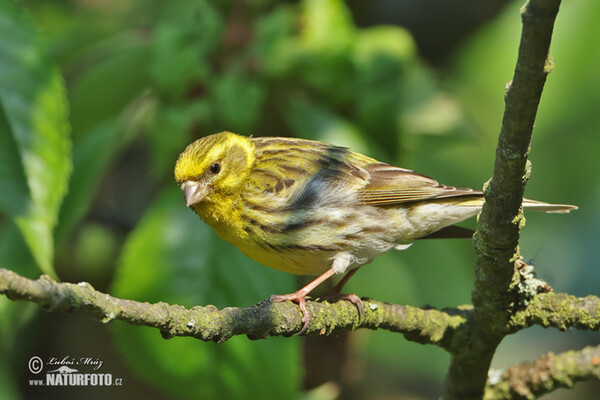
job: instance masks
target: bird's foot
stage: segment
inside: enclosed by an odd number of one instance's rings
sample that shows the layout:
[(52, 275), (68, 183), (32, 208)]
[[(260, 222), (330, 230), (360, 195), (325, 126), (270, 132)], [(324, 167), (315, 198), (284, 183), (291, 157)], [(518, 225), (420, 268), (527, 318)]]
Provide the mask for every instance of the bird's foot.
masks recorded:
[(271, 295), (269, 299), (270, 302), (278, 302), (291, 301), (297, 303), (302, 313), (302, 317), (301, 321), (303, 324), (302, 328), (295, 335), (300, 335), (304, 333), (307, 329), (310, 321), (310, 315), (306, 307), (306, 300), (307, 292), (302, 289), (294, 293), (283, 295)]
[(350, 302), (356, 306), (358, 310), (359, 316), (359, 320), (362, 319), (364, 312), (364, 304), (360, 298), (355, 294), (343, 294), (339, 293), (334, 290), (334, 291), (325, 298), (325, 300), (345, 300)]

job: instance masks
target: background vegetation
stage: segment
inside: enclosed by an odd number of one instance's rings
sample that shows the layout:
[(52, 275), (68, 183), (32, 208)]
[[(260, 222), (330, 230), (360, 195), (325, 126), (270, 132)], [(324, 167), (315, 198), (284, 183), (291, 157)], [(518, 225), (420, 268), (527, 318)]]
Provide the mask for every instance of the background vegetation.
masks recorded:
[[(295, 277), (259, 266), (225, 244), (186, 208), (171, 176), (177, 154), (194, 138), (224, 130), (255, 136), (274, 135), (307, 137), (347, 146), (388, 162), (413, 169), (453, 185), (479, 188), (491, 174), (495, 145), (502, 115), (504, 86), (513, 73), (520, 28), (517, 3), (506, 2), (500, 14), (498, 3), (471, 21), (469, 9), (440, 10), (417, 13), (418, 6), (404, 1), (413, 35), (394, 22), (403, 21), (403, 7), (380, 2), (367, 6), (335, 0), (304, 0), (299, 2), (247, 1), (19, 1), (1, 0), (0, 13), (0, 265), (33, 278), (44, 272), (65, 281), (86, 281), (118, 297), (185, 305), (249, 306), (271, 295), (290, 292), (300, 284)], [(258, 342), (240, 336), (220, 345), (179, 338), (165, 341), (153, 330), (116, 323), (105, 326), (71, 316), (41, 313), (35, 305), (11, 302), (0, 299), (0, 398), (32, 397), (41, 393), (59, 398), (79, 397), (81, 393), (28, 387), (27, 359), (32, 356), (90, 356), (103, 360), (105, 371), (124, 378), (125, 387), (110, 389), (115, 397), (180, 398), (333, 398), (339, 392), (345, 398), (435, 398), (440, 392), (449, 357), (439, 348), (417, 345), (389, 332), (360, 331), (328, 339), (276, 338)], [(600, 235), (600, 183), (595, 154), (599, 148), (600, 52), (592, 39), (599, 36), (600, 5), (590, 0), (564, 3), (556, 24), (552, 50), (556, 66), (547, 82), (537, 119), (530, 158), (534, 168), (526, 195), (532, 198), (579, 205), (581, 210), (567, 216), (529, 214), (521, 242), (522, 254), (534, 260), (538, 274), (556, 289), (577, 295), (600, 294), (596, 243)], [(394, 303), (442, 307), (470, 303), (475, 255), (470, 241), (431, 241), (419, 242), (405, 252), (385, 254), (363, 270), (348, 284), (348, 291)], [(598, 342), (598, 333), (560, 332), (531, 328), (504, 341), (493, 363), (498, 369), (552, 350), (558, 352)], [(576, 397), (592, 396), (598, 383), (578, 384)], [(320, 369), (311, 362), (314, 353), (339, 361)], [(104, 398), (106, 392), (88, 389), (91, 397)], [(567, 398), (559, 390), (546, 398)], [(305, 392), (328, 381), (335, 383)]]

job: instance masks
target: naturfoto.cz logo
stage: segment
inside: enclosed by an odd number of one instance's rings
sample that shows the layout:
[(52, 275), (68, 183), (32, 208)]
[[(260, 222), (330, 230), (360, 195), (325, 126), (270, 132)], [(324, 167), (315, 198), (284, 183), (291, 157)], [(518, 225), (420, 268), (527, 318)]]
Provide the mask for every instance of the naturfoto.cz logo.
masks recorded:
[(90, 357), (83, 357), (77, 358), (66, 356), (61, 358), (53, 357), (49, 357), (45, 362), (40, 356), (34, 356), (29, 359), (28, 368), (31, 373), (37, 375), (45, 371), (45, 379), (33, 379), (29, 380), (30, 386), (122, 386), (122, 378), (113, 378), (112, 374), (98, 372), (103, 365), (103, 361)]

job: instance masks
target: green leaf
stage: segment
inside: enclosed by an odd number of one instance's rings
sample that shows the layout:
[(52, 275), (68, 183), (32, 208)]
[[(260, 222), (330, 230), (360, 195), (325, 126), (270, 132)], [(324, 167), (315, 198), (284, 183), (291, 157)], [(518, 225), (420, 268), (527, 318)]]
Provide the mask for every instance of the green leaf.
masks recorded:
[(253, 55), (261, 62), (261, 70), (265, 75), (280, 78), (285, 75), (291, 66), (293, 60), (297, 55), (299, 50), (292, 36), (295, 19), (295, 8), (285, 5), (276, 8), (271, 12), (260, 16), (256, 21), (253, 27), (255, 34), (255, 38), (251, 43)]
[(215, 108), (222, 125), (235, 132), (252, 132), (257, 121), (260, 116), (265, 97), (265, 89), (263, 84), (259, 80), (252, 76), (241, 73), (237, 68), (233, 68), (232, 70), (228, 71), (218, 79), (214, 85)]
[[(359, 68), (369, 68), (376, 64), (382, 62), (386, 63), (392, 61), (396, 64), (400, 64), (411, 62), (416, 59), (416, 47), (414, 41), (409, 32), (402, 28), (391, 26), (378, 26), (373, 28), (361, 29), (358, 33), (354, 50), (354, 59)], [(394, 65), (385, 64), (376, 66), (386, 73), (386, 68), (398, 68)]]
[[(188, 307), (199, 305), (214, 304), (219, 307), (251, 305), (273, 294), (293, 291), (293, 276), (260, 266), (217, 237), (213, 231), (184, 206), (180, 190), (174, 185), (161, 196), (126, 242), (112, 291), (115, 296), (151, 302), (163, 301)], [(274, 338), (264, 341), (251, 341), (244, 337), (236, 337), (223, 344), (206, 343), (187, 338), (162, 339), (158, 331), (121, 324), (113, 324), (115, 339), (127, 362), (147, 381), (169, 393), (184, 398), (198, 398), (199, 392), (206, 398), (246, 399), (251, 392), (254, 398), (269, 399), (294, 398), (299, 385), (299, 341), (292, 339)]]
[(307, 85), (318, 92), (320, 96), (331, 105), (341, 105), (345, 102), (350, 101), (355, 97), (354, 73), (351, 61), (352, 48), (356, 38), (356, 30), (351, 17), (351, 13), (343, 1), (339, 0), (304, 0), (301, 4), (301, 14), (302, 28), (298, 39), (298, 43), (302, 52), (299, 58), (299, 63), (293, 72), (292, 79), (300, 79)]
[[(54, 242), (52, 232), (57, 220), (58, 210), (67, 186), (67, 180), (71, 170), (69, 129), (65, 88), (57, 69), (45, 53), (29, 19), (8, 1), (4, 0), (0, 2), (0, 36), (6, 39), (0, 42), (0, 101), (4, 112), (5, 122), (2, 127), (2, 144), (12, 143), (20, 159), (20, 166), (14, 156), (0, 159), (1, 171), (15, 171), (22, 168), (22, 172), (2, 180), (0, 184), (16, 188), (17, 201), (23, 201), (24, 206), (16, 207), (9, 200), (1, 202), (2, 210), (14, 219), (39, 267), (46, 273), (54, 276), (53, 265)], [(24, 199), (24, 184), (14, 182), (24, 178), (28, 188), (28, 199)], [(14, 196), (12, 191), (5, 196)]]
[(30, 199), (30, 193), (17, 145), (14, 136), (9, 134), (10, 130), (4, 111), (0, 108), (0, 193), (9, 194), (0, 196), (0, 210), (9, 215), (18, 215), (26, 212)]
[(149, 136), (153, 158), (153, 168), (155, 173), (159, 176), (169, 175), (169, 179), (173, 175), (174, 160), (176, 160), (180, 152), (191, 142), (190, 133), (195, 126), (203, 126), (211, 119), (214, 107), (209, 98), (203, 98), (193, 102), (162, 103), (157, 107), (157, 111), (153, 122), (149, 128)]
[(402, 97), (406, 95), (403, 85), (407, 79), (407, 70), (413, 67), (415, 58), (414, 43), (408, 32), (400, 28), (392, 27), (378, 27), (362, 30), (358, 34), (353, 56), (353, 62), (356, 69), (357, 94), (356, 99), (356, 116), (362, 127), (384, 146), (391, 147), (396, 150), (399, 146), (397, 133), (399, 129), (398, 117), (402, 111)]
[(354, 39), (355, 30), (350, 12), (343, 0), (304, 0), (301, 5), (302, 7), (302, 44), (307, 48), (323, 53), (329, 53), (332, 57), (339, 53), (344, 53), (349, 50)]
[(295, 136), (316, 140), (320, 140), (334, 144), (344, 146), (356, 151), (363, 153), (367, 153), (368, 148), (364, 140), (364, 136), (356, 126), (351, 122), (339, 116), (324, 106), (316, 103), (301, 95), (291, 97), (288, 102), (282, 105), (282, 110), (285, 120)]
[(123, 135), (123, 130), (121, 124), (113, 119), (100, 124), (75, 142), (73, 153), (73, 174), (69, 186), (69, 190), (60, 210), (60, 217), (55, 232), (57, 244), (61, 243), (78, 221), (87, 211), (102, 174), (106, 169), (116, 153), (127, 140), (127, 135)]
[(61, 243), (80, 219), (87, 211), (101, 177), (117, 154), (128, 144), (138, 131), (148, 125), (145, 117), (153, 111), (154, 99), (144, 93), (149, 86), (149, 77), (144, 73), (150, 56), (150, 46), (133, 43), (125, 50), (119, 48), (81, 74), (73, 83), (71, 93), (74, 149), (73, 147), (73, 175), (69, 184), (69, 189), (61, 208), (58, 224), (55, 231), (57, 244)]
[(151, 56), (150, 46), (134, 43), (126, 48), (117, 48), (79, 75), (72, 83), (70, 92), (72, 122), (74, 141), (77, 142), (78, 138), (89, 133), (99, 125), (115, 119), (133, 100), (137, 98), (151, 85), (147, 72), (147, 66)]
[(163, 94), (177, 98), (186, 93), (189, 85), (204, 81), (209, 77), (210, 69), (210, 62), (206, 56), (221, 43), (222, 23), (220, 15), (215, 11), (211, 4), (204, 0), (189, 2), (175, 2), (171, 4), (167, 2), (154, 36), (153, 49), (154, 56), (150, 65), (150, 73), (159, 89)]
[(25, 276), (32, 278), (39, 276), (39, 268), (28, 245), (25, 240), (21, 231), (15, 221), (7, 221), (2, 227), (0, 231), (0, 267), (13, 270)]

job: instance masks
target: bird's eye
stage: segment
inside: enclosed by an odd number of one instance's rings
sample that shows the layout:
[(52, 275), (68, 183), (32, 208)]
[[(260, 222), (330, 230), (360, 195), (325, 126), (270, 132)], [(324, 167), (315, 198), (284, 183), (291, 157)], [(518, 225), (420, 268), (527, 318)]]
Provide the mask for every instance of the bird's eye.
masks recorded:
[(215, 163), (211, 165), (210, 168), (211, 173), (216, 174), (220, 172), (221, 167), (219, 163)]

